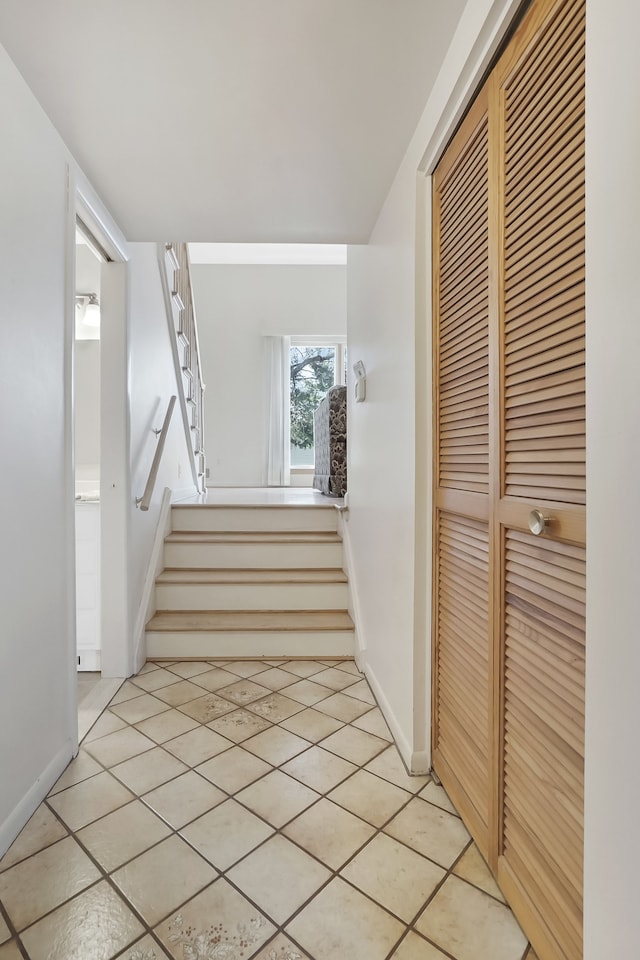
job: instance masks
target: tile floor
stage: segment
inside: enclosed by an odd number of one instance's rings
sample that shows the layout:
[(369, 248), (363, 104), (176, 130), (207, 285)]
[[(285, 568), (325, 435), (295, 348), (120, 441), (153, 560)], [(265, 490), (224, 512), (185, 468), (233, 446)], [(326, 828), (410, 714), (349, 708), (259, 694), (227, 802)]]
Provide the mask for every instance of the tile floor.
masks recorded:
[(372, 694), (353, 661), (149, 662), (137, 677), (125, 682), (82, 742), (79, 753), (0, 862), (0, 960), (337, 960), (537, 960), (444, 791), (427, 777), (408, 777)]

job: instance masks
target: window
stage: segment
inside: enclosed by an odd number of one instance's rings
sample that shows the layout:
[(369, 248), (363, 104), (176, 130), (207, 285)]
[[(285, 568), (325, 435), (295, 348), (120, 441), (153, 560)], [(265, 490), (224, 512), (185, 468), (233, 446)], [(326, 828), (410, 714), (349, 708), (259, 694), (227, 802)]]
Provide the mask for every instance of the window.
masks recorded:
[(346, 345), (343, 338), (322, 338), (304, 341), (292, 337), (290, 352), (290, 462), (293, 469), (311, 470), (314, 465), (314, 413), (330, 386), (346, 382)]

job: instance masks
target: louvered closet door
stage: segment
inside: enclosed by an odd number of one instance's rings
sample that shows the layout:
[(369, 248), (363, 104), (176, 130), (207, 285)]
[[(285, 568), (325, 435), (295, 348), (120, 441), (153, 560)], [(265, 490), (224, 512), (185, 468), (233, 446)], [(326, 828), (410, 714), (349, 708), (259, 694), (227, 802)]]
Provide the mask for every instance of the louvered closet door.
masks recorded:
[(584, 138), (584, 0), (534, 0), (437, 168), (433, 180), (435, 451), (433, 764), (491, 866), (541, 960), (582, 960), (582, 895), (585, 617)]
[(439, 166), (434, 182), (435, 312), (436, 455), (435, 460), (435, 593), (434, 734), (434, 763), (442, 779), (486, 855), (488, 840), (490, 709), (489, 648), (489, 358), (488, 183), (488, 129), (486, 93), (481, 93)]
[[(582, 954), (582, 897), (585, 611), (585, 532), (584, 145), (584, 1), (536, 3), (496, 70), (492, 82), (492, 106), (499, 119), (502, 179), (498, 202), (501, 210), (503, 244), (500, 249), (501, 403), (496, 418), (500, 435), (500, 499), (495, 513), (499, 577), (495, 590), (501, 610), (499, 658), (501, 673), (500, 789), (501, 793), (498, 876), (543, 959), (581, 960)], [(550, 518), (543, 535), (533, 535), (527, 526), (532, 509)]]

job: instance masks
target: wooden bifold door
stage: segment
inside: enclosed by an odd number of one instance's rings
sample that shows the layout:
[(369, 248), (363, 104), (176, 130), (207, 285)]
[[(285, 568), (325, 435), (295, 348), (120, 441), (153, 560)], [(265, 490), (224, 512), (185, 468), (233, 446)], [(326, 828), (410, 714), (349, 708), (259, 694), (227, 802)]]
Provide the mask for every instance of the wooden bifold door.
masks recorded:
[(534, 0), (440, 161), (433, 177), (434, 360), (435, 399), (433, 765), (492, 869), (541, 960), (579, 960), (582, 956), (582, 907), (585, 572), (584, 185), (584, 0)]

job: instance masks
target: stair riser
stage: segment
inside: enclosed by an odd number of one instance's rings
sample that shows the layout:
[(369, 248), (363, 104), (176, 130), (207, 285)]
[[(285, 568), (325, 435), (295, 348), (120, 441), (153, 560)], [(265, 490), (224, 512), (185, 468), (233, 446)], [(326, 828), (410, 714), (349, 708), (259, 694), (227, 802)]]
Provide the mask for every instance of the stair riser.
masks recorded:
[(214, 532), (233, 531), (238, 532), (325, 531), (335, 532), (337, 528), (337, 510), (327, 508), (310, 508), (298, 507), (289, 509), (271, 508), (214, 508), (200, 507), (196, 509), (176, 506), (172, 508), (172, 530), (177, 531), (200, 531)]
[(238, 658), (266, 657), (273, 658), (303, 658), (354, 657), (354, 631), (254, 632), (162, 632), (148, 631), (146, 635), (147, 657), (172, 659), (190, 658), (207, 659), (231, 657)]
[(248, 569), (256, 568), (260, 569), (279, 568), (288, 569), (296, 567), (311, 568), (342, 568), (342, 543), (253, 543), (249, 544), (235, 543), (186, 543), (166, 542), (165, 547), (165, 566), (177, 568)]
[(313, 584), (287, 583), (283, 584), (157, 584), (156, 589), (156, 609), (161, 610), (304, 610), (333, 610), (346, 609), (349, 602), (348, 587), (346, 583)]

